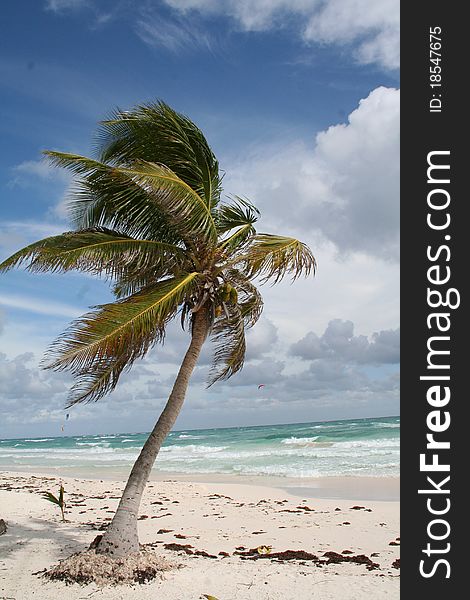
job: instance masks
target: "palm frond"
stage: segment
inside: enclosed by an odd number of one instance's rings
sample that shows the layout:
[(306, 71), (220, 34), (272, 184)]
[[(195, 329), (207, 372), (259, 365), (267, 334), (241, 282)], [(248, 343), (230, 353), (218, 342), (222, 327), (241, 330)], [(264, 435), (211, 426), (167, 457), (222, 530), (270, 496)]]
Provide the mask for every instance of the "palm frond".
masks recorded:
[(115, 173), (94, 173), (75, 182), (70, 191), (67, 206), (68, 214), (77, 229), (83, 229), (101, 227), (116, 229), (131, 237), (141, 239), (151, 239), (169, 243), (178, 244), (184, 239), (179, 231), (178, 226), (148, 194), (146, 190), (126, 176), (121, 176)]
[(70, 390), (66, 406), (68, 408), (80, 403), (87, 403), (97, 401), (104, 396), (114, 390), (119, 380), (120, 375), (126, 368), (130, 368), (131, 364), (129, 350), (122, 355), (118, 359), (113, 356), (92, 365), (88, 368), (75, 374), (75, 382)]
[(262, 313), (264, 304), (261, 294), (254, 284), (241, 271), (231, 268), (222, 273), (225, 281), (229, 282), (232, 286), (236, 288), (238, 295), (238, 305), (245, 324), (246, 329), (254, 326), (259, 319)]
[(247, 200), (234, 195), (235, 200), (230, 204), (223, 205), (218, 209), (216, 221), (219, 235), (230, 232), (230, 235), (226, 236), (219, 242), (218, 247), (222, 259), (230, 258), (235, 253), (240, 253), (249, 243), (256, 233), (254, 226), (259, 216), (259, 210)]
[[(187, 295), (192, 293), (197, 284), (198, 273), (194, 272), (160, 282), (124, 300), (100, 306), (71, 324), (67, 332), (53, 343), (47, 355), (44, 367), (56, 370), (68, 370), (83, 379), (88, 372), (102, 375), (108, 372), (110, 365), (115, 363), (119, 364), (117, 377), (125, 366), (129, 366), (138, 358), (143, 357), (152, 345), (163, 340), (166, 324), (175, 314)], [(113, 387), (118, 379), (110, 372), (109, 379), (105, 377), (103, 387), (95, 393), (99, 397), (105, 393), (111, 380)]]
[(117, 279), (113, 286), (112, 291), (114, 295), (117, 299), (122, 299), (135, 294), (143, 290), (144, 288), (154, 284), (157, 279), (155, 276), (155, 272), (153, 268), (148, 268), (150, 269), (129, 270), (128, 274), (124, 274), (117, 278)]
[(208, 383), (208, 387), (212, 386), (216, 381), (228, 379), (243, 367), (246, 349), (244, 320), (240, 309), (238, 305), (227, 305), (228, 316), (222, 315), (216, 319), (212, 331), (212, 339), (215, 345), (213, 364), (210, 378)]
[(221, 261), (227, 260), (236, 253), (240, 253), (249, 243), (256, 233), (254, 227), (248, 223), (240, 227), (233, 233), (220, 242), (217, 247)]
[[(199, 238), (207, 242), (217, 240), (217, 232), (211, 210), (200, 195), (166, 166), (139, 160), (134, 162), (132, 167), (115, 167), (83, 156), (65, 153), (47, 151), (45, 153), (54, 165), (67, 168), (77, 175), (86, 177), (93, 182), (94, 187), (113, 198), (114, 205), (125, 211), (134, 209), (134, 217), (141, 218), (135, 212), (147, 206), (149, 201), (155, 203), (186, 240)], [(145, 191), (148, 199), (142, 208), (142, 197), (140, 193), (136, 194), (135, 186), (128, 186), (129, 182), (134, 183), (139, 191)], [(149, 219), (148, 211), (144, 211), (143, 217)]]
[(267, 234), (258, 234), (253, 238), (252, 243), (246, 252), (232, 261), (243, 266), (242, 270), (251, 278), (259, 276), (262, 284), (273, 277), (273, 284), (277, 283), (287, 274), (291, 275), (293, 281), (302, 275), (307, 276), (316, 272), (316, 261), (310, 249), (303, 243), (293, 238)]
[(234, 195), (231, 203), (219, 206), (217, 212), (217, 228), (220, 235), (235, 228), (246, 225), (253, 225), (258, 219), (260, 215), (259, 210), (248, 200), (235, 195)]
[(116, 110), (110, 119), (102, 121), (97, 137), (99, 155), (102, 162), (112, 162), (117, 165), (130, 165), (137, 159), (166, 165), (201, 196), (210, 208), (215, 207), (220, 198), (221, 178), (219, 174), (218, 162), (200, 129), (187, 117), (175, 111), (163, 102), (158, 102), (139, 106), (130, 111)]
[(151, 268), (154, 274), (154, 280), (171, 274), (176, 265), (182, 265), (185, 258), (184, 250), (177, 246), (151, 240), (136, 240), (117, 232), (103, 228), (95, 228), (86, 230), (74, 231), (43, 239), (22, 249), (0, 264), (0, 271), (5, 271), (27, 263), (27, 269), (33, 272), (65, 272), (71, 270), (78, 270), (95, 274), (105, 274), (112, 278), (134, 276), (142, 270)]

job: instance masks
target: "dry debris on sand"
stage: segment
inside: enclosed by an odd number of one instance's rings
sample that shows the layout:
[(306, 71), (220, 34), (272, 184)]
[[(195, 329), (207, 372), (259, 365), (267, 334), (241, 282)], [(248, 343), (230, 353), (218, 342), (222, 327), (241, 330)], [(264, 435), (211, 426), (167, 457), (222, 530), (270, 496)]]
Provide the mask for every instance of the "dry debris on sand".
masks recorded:
[(51, 580), (59, 580), (69, 584), (75, 583), (84, 584), (94, 583), (99, 586), (138, 583), (145, 583), (158, 577), (162, 578), (164, 572), (177, 568), (177, 565), (168, 561), (148, 550), (130, 554), (124, 558), (112, 558), (106, 555), (98, 554), (92, 549), (87, 551), (75, 554), (61, 561), (58, 565), (43, 573), (43, 576)]

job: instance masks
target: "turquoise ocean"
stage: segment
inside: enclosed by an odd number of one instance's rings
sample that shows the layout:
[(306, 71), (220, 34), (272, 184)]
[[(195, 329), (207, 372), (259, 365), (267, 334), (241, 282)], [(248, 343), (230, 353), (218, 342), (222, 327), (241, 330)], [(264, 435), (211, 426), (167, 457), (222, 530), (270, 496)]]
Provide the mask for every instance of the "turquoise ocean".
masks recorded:
[[(176, 431), (171, 432), (161, 451), (154, 468), (161, 472), (195, 474), (229, 474), (307, 478), (335, 476), (356, 476), (383, 477), (399, 475), (399, 447), (400, 417), (375, 418), (294, 424)], [(147, 433), (128, 433), (78, 436), (67, 436), (65, 431), (61, 437), (50, 437), (0, 440), (0, 469), (40, 472), (43, 468), (60, 472), (85, 471), (106, 477), (106, 472), (127, 469), (131, 467), (148, 435)]]

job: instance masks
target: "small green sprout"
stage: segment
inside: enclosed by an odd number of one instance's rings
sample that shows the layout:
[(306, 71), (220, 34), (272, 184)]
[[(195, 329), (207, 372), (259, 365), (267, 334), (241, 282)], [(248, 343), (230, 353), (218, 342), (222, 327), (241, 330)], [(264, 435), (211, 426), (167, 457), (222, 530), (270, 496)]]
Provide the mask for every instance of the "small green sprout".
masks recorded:
[(60, 507), (62, 515), (62, 521), (65, 522), (65, 518), (64, 513), (66, 505), (64, 499), (64, 488), (62, 484), (61, 484), (59, 492), (59, 497), (54, 496), (51, 492), (44, 492), (44, 498), (52, 503), (57, 505)]

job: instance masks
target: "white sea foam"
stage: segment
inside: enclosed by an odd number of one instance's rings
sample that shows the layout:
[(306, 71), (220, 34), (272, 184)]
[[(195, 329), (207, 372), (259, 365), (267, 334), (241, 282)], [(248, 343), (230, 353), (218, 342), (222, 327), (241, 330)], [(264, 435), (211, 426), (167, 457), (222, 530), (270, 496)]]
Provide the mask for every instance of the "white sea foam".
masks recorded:
[(161, 448), (161, 452), (175, 455), (182, 454), (180, 455), (197, 454), (204, 455), (210, 453), (216, 452), (220, 452), (226, 449), (226, 446), (213, 446), (195, 445), (179, 446), (174, 445)]
[[(24, 447), (20, 449), (11, 448), (5, 449), (5, 451), (9, 451), (19, 455), (26, 453), (37, 454), (46, 458), (50, 454), (54, 459), (58, 455), (65, 455), (74, 454), (81, 455), (107, 453), (114, 453), (114, 449), (100, 446), (101, 447), (79, 448), (50, 448), (46, 449), (32, 448), (28, 448)], [(0, 456), (3, 455), (4, 449), (0, 449)]]
[[(161, 457), (165, 460), (187, 459), (194, 457), (200, 460), (212, 459), (242, 462), (254, 459), (264, 459), (268, 462), (275, 458), (294, 459), (295, 457), (310, 459), (345, 458), (352, 454), (350, 449), (354, 449), (354, 457), (358, 459), (363, 457), (399, 455), (399, 444), (384, 440), (349, 442), (339, 442), (335, 444), (318, 442), (302, 442), (298, 444), (291, 443), (281, 447), (269, 447), (245, 448), (238, 446), (199, 446), (195, 445), (181, 446), (169, 446), (162, 448)], [(88, 443), (80, 443), (81, 448), (53, 448), (45, 449), (4, 447), (0, 449), (0, 456), (13, 453), (18, 456), (25, 455), (39, 455), (45, 458), (49, 455), (51, 460), (56, 460), (59, 456), (85, 457), (89, 455), (108, 455), (118, 459), (132, 451), (138, 452), (142, 447), (136, 446), (121, 448), (113, 448), (100, 444)]]
[(76, 442), (76, 445), (79, 446), (95, 447), (108, 448), (111, 444), (107, 442)]
[(300, 438), (292, 437), (285, 439), (281, 440), (281, 443), (287, 445), (299, 445), (304, 446), (309, 445), (315, 442), (318, 438), (318, 436), (313, 437), (305, 438)]
[(347, 449), (355, 448), (382, 448), (384, 447), (399, 448), (400, 444), (400, 440), (397, 438), (393, 439), (367, 440), (346, 441), (338, 442), (334, 445), (343, 448)]

